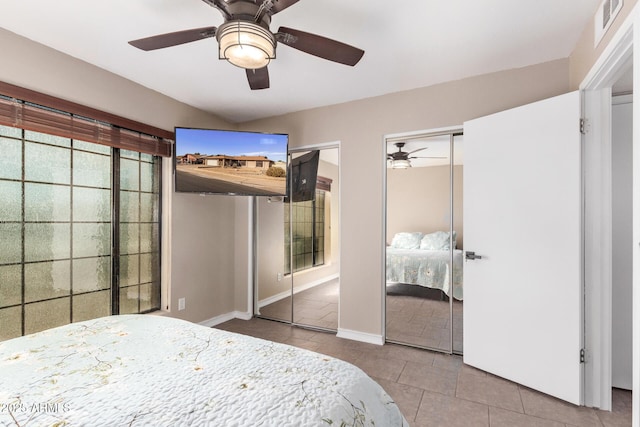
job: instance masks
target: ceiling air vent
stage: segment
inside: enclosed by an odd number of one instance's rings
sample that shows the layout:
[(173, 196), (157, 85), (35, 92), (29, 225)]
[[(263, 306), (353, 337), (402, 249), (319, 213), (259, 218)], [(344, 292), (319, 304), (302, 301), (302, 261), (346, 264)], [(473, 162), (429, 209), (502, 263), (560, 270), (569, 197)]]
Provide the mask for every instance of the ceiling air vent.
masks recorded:
[(623, 0), (604, 0), (599, 7), (596, 13), (594, 21), (595, 20), (594, 47), (598, 45), (608, 30), (620, 11), (623, 5)]

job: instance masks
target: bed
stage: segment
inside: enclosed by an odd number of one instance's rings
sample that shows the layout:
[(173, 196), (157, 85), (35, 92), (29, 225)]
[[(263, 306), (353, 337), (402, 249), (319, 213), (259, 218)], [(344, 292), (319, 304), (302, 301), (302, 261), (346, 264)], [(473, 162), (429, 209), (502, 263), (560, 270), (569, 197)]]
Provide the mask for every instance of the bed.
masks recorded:
[(152, 315), (122, 315), (75, 323), (0, 343), (0, 425), (95, 426), (359, 426), (409, 426), (397, 406), (381, 387), (358, 368), (344, 361), (295, 347), (207, 327), (172, 318)]
[[(416, 285), (443, 291), (448, 296), (452, 296), (458, 300), (463, 300), (463, 250), (453, 249), (453, 293), (450, 288), (451, 270), (451, 255), (448, 232), (437, 231), (433, 233), (425, 234), (418, 232), (403, 232), (395, 234), (391, 244), (386, 249), (386, 281), (388, 285), (399, 283), (403, 284)], [(454, 230), (453, 238), (454, 242), (456, 238)]]

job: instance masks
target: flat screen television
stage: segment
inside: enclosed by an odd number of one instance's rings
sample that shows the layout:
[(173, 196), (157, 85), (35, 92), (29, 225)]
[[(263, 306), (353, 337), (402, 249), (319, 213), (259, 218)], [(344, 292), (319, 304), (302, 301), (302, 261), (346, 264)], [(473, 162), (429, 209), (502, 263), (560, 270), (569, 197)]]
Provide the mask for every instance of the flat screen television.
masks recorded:
[(283, 197), (287, 195), (287, 164), (288, 134), (283, 134), (175, 127), (175, 192), (259, 196), (279, 196)]
[(298, 202), (314, 200), (316, 188), (320, 153), (317, 149), (297, 157), (293, 157), (291, 161), (290, 170), (290, 187), (291, 201)]

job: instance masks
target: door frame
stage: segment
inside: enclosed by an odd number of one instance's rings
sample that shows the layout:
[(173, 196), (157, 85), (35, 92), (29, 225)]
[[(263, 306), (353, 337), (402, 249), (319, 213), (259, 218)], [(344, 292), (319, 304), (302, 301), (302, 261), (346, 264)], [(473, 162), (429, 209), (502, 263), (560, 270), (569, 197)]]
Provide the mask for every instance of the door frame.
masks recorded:
[[(626, 19), (578, 88), (583, 92), (583, 117), (585, 121), (583, 143), (584, 242), (584, 295), (585, 347), (586, 351), (584, 405), (611, 411), (612, 285), (612, 203), (611, 126), (612, 86), (630, 66), (634, 65), (634, 87), (640, 80), (640, 52), (634, 53), (634, 45), (640, 47), (640, 31), (633, 31), (634, 27), (640, 28), (640, 18), (637, 6)], [(637, 326), (640, 319), (636, 309), (640, 304), (640, 292), (634, 292), (633, 315), (634, 336), (633, 341), (634, 361), (633, 390), (640, 390), (639, 364), (640, 352), (640, 343)], [(634, 149), (634, 213), (640, 206), (640, 150)], [(636, 290), (640, 283), (639, 246), (634, 244), (633, 286)], [(633, 426), (639, 426), (638, 412), (640, 400), (636, 391), (633, 395)], [(640, 241), (640, 218), (634, 214), (634, 243)], [(640, 132), (634, 129), (633, 147), (640, 147)], [(640, 94), (634, 90), (633, 101), (639, 106)], [(634, 108), (634, 123), (640, 119), (640, 111)]]

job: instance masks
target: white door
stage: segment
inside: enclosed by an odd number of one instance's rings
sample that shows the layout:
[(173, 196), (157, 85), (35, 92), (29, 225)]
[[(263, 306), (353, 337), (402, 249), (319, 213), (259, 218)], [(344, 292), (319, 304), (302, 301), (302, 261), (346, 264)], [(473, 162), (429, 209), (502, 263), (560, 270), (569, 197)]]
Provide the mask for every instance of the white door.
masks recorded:
[(567, 94), (474, 120), (465, 123), (464, 218), (465, 250), (473, 252), (482, 259), (466, 260), (464, 267), (464, 362), (475, 367), (575, 404), (582, 404), (582, 367), (580, 360), (582, 337), (581, 234), (581, 178), (580, 93)]

